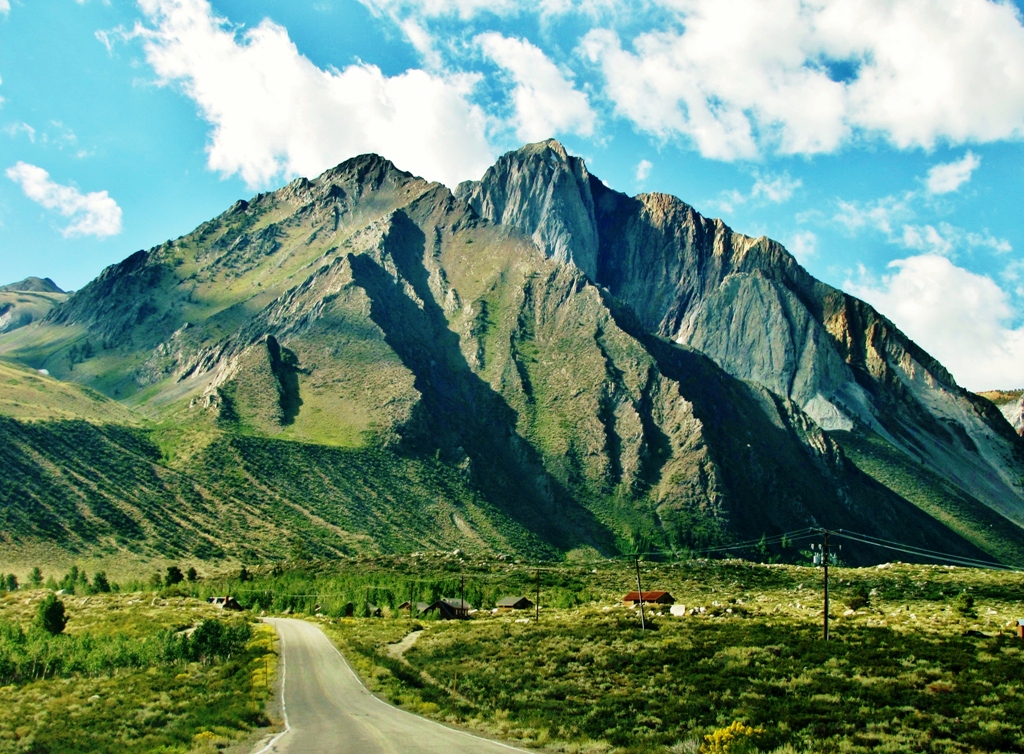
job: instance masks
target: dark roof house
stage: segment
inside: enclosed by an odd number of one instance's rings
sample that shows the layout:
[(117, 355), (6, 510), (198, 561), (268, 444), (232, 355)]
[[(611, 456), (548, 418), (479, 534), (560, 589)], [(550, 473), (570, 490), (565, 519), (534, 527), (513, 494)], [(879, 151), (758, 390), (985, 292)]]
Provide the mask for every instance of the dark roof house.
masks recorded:
[(496, 602), (496, 607), (500, 609), (506, 609), (519, 610), (532, 608), (534, 604), (531, 600), (523, 596), (507, 596)]
[(209, 597), (207, 602), (222, 609), (234, 610), (239, 611), (243, 610), (242, 606), (231, 596), (215, 597)]
[(631, 604), (635, 605), (641, 602), (645, 604), (652, 604), (671, 605), (676, 601), (668, 591), (645, 591), (641, 593), (636, 591), (632, 591), (623, 597), (623, 602), (627, 604)]
[(463, 600), (459, 599), (444, 598), (425, 607), (421, 612), (425, 612), (437, 610), (440, 618), (446, 620), (467, 618), (472, 609), (471, 605)]

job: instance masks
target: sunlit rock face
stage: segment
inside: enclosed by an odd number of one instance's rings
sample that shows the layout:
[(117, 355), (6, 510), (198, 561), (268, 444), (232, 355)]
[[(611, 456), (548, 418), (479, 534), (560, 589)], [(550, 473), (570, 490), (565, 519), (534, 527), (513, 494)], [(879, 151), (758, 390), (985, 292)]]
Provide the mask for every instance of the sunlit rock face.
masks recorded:
[[(734, 232), (718, 219), (708, 219), (675, 197), (654, 193), (631, 197), (608, 188), (556, 142), (548, 140), (505, 155), (477, 182), (463, 184), (458, 192), (483, 218), (514, 225), (528, 234), (548, 257), (574, 260), (590, 279), (630, 307), (647, 330), (702, 351), (733, 376), (757, 383), (797, 403), (825, 431), (863, 430), (870, 431), (1019, 524), (1024, 524), (1024, 446), (991, 404), (960, 388), (945, 368), (869, 305), (811, 277), (781, 245), (765, 237), (751, 238)], [(528, 182), (530, 176), (543, 180), (541, 186)]]

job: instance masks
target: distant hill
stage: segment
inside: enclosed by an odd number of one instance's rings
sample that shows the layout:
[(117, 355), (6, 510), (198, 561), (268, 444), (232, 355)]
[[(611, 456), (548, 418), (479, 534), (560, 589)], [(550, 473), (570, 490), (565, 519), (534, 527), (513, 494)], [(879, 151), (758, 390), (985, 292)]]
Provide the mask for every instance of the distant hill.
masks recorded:
[(67, 299), (67, 294), (63, 291), (49, 278), (30, 277), (19, 282), (0, 286), (0, 334), (20, 328), (45, 318), (53, 307)]
[(0, 291), (27, 292), (56, 293), (65, 293), (49, 278), (40, 278), (31, 276), (19, 282), (0, 286)]
[[(22, 542), (58, 540), (79, 551), (190, 552), (206, 557), (283, 557), (284, 542), (300, 537), (322, 554), (459, 547), (550, 556), (687, 550), (813, 527), (841, 528), (955, 555), (1024, 563), (1024, 445), (993, 404), (958, 388), (943, 368), (869, 305), (814, 280), (778, 243), (742, 236), (665, 194), (628, 197), (608, 189), (555, 141), (519, 149), (455, 192), (402, 171), (382, 157), (368, 154), (235, 205), (193, 232), (116, 263), (33, 325), (0, 335), (0, 354), (63, 381), (87, 386), (131, 410), (139, 424), (100, 416), (84, 422), (6, 420), (10, 474), (1, 490), (10, 549)], [(876, 562), (893, 556), (874, 547), (851, 545), (842, 555), (850, 563)]]

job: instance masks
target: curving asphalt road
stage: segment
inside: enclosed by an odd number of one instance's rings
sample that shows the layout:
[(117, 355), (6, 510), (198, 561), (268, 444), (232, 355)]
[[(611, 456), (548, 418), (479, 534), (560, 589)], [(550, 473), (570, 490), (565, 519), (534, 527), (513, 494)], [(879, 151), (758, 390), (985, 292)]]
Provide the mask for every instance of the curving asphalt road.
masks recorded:
[(282, 705), (286, 729), (259, 750), (255, 754), (305, 754), (309, 753), (354, 754), (453, 754), (458, 751), (484, 754), (508, 754), (519, 749), (446, 727), (391, 706), (369, 693), (363, 686), (342, 656), (318, 627), (301, 620), (291, 619), (267, 619), (279, 632), (281, 652), (280, 667)]

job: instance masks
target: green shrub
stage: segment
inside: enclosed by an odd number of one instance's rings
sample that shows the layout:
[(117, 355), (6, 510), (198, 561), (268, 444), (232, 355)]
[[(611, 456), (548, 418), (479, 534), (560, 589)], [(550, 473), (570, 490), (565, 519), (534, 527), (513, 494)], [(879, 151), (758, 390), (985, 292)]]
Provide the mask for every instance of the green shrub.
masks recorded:
[(55, 636), (62, 633), (68, 622), (63, 602), (51, 593), (40, 603), (36, 618), (35, 625), (51, 635)]
[(865, 587), (861, 586), (854, 593), (845, 603), (848, 608), (855, 611), (870, 606), (870, 595), (868, 591)]
[(184, 581), (184, 575), (177, 565), (168, 566), (164, 582), (167, 587), (172, 586)]
[(96, 593), (109, 593), (111, 590), (111, 586), (105, 572), (99, 571), (94, 574), (92, 586), (92, 590)]

